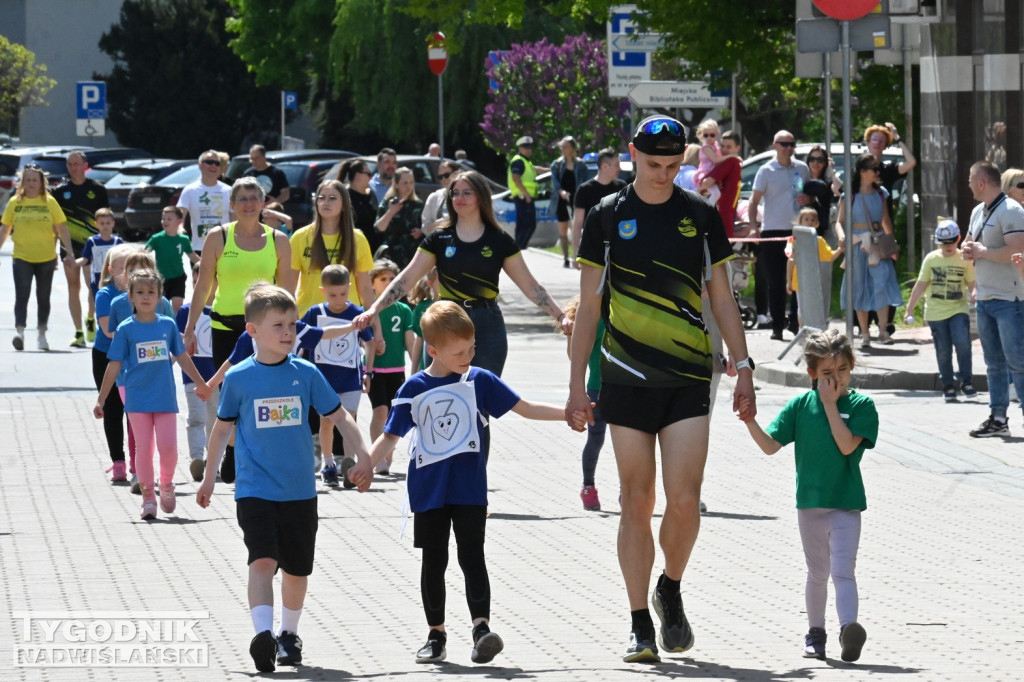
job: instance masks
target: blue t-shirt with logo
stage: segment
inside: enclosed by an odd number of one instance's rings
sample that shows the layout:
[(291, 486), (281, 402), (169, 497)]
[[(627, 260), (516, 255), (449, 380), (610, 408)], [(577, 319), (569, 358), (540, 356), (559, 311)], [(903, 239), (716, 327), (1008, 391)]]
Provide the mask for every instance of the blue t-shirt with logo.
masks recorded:
[[(486, 454), (488, 450), (488, 429), (481, 429), (481, 448), (479, 452), (462, 453), (418, 469), (415, 461), (410, 459), (407, 477), (407, 487), (411, 510), (415, 513), (423, 512), (450, 504), (469, 505), (487, 505)], [(472, 381), (478, 411), (485, 418), (491, 417), (500, 418), (520, 401), (520, 396), (498, 377), (488, 370), (471, 367), (466, 381)], [(411, 399), (427, 391), (459, 382), (462, 376), (454, 373), (445, 377), (433, 377), (421, 371), (409, 378), (397, 392), (396, 399)], [(392, 405), (384, 431), (400, 437), (416, 427), (409, 402)]]
[[(209, 381), (217, 371), (212, 356), (202, 356), (197, 354), (191, 357), (197, 370), (205, 381)], [(191, 303), (184, 303), (179, 309), (175, 319), (180, 333), (184, 334), (187, 323)], [(210, 307), (206, 306), (200, 316), (196, 326), (197, 337), (201, 327), (209, 331)], [(186, 385), (194, 383), (190, 377), (182, 370), (181, 375), (182, 384)]]
[[(97, 291), (95, 299), (95, 316), (97, 320), (103, 317), (110, 317), (112, 300), (123, 293), (118, 289), (113, 280)], [(112, 339), (104, 334), (101, 329), (98, 329), (94, 343), (94, 349), (105, 353), (109, 350)], [(111, 320), (108, 319), (107, 329), (112, 332), (116, 330), (116, 326), (112, 325)]]
[[(300, 350), (312, 351), (322, 338), (323, 330), (319, 327), (307, 325), (300, 320), (296, 322), (296, 339), (291, 352), (296, 353)], [(233, 349), (227, 361), (233, 366), (238, 365), (244, 360), (254, 355), (256, 351), (255, 342), (247, 331), (243, 331)]]
[(122, 362), (122, 373), (125, 378), (125, 412), (169, 412), (174, 413), (178, 412), (172, 365), (173, 358), (185, 352), (180, 333), (173, 319), (159, 314), (154, 322), (141, 322), (133, 317), (121, 323), (117, 328), (108, 353), (109, 360)]
[[(116, 330), (121, 323), (133, 317), (134, 309), (126, 292), (122, 292), (111, 300), (108, 324), (108, 330)], [(158, 315), (167, 317), (173, 320), (175, 316), (170, 302), (162, 296), (155, 309)], [(117, 380), (117, 386), (124, 386), (125, 374), (124, 366)]]
[[(361, 359), (354, 368), (316, 361), (316, 349), (309, 352), (310, 358), (327, 379), (334, 390), (338, 393), (344, 393), (362, 390), (362, 376)], [(324, 316), (349, 322), (363, 312), (363, 308), (351, 303), (341, 313), (333, 313), (325, 303), (312, 306), (302, 318), (302, 322), (312, 326), (317, 325), (319, 316)], [(357, 333), (331, 339), (323, 342), (331, 345), (346, 344), (354, 336), (363, 341), (372, 341), (372, 330), (368, 328)]]
[(264, 365), (250, 357), (228, 371), (222, 388), (218, 410), (218, 419), (236, 423), (235, 464), (236, 468), (235, 499), (252, 497), (274, 501), (306, 500), (316, 496), (312, 437), (306, 416), (310, 407), (326, 417), (340, 408), (339, 398), (315, 366), (290, 354), (277, 365)]

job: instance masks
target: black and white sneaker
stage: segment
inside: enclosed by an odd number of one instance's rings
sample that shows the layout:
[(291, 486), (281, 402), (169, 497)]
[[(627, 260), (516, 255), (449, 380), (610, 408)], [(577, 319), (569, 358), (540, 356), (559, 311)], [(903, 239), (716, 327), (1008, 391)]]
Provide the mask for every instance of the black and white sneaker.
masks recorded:
[(488, 663), (494, 659), (503, 649), (503, 641), (497, 634), (490, 631), (487, 623), (481, 623), (473, 627), (473, 636), (474, 646), (471, 655), (472, 662), (480, 664)]
[(651, 601), (655, 612), (661, 621), (661, 626), (658, 632), (658, 641), (664, 651), (676, 653), (684, 652), (692, 648), (695, 638), (684, 612), (680, 593), (666, 594), (662, 587), (666, 577), (662, 574), (652, 594)]
[(256, 667), (259, 672), (273, 672), (276, 667), (277, 641), (270, 630), (266, 630), (257, 634), (251, 641), (249, 649), (250, 654)]
[(805, 638), (805, 646), (803, 656), (805, 658), (815, 658), (821, 660), (827, 659), (825, 653), (826, 649), (827, 633), (823, 628), (811, 627)]
[(416, 654), (416, 663), (438, 663), (446, 660), (446, 634), (436, 629), (431, 629), (426, 643)]
[(1008, 437), (1010, 434), (1008, 427), (1008, 423), (1005, 419), (1001, 421), (996, 419), (993, 415), (987, 419), (976, 429), (970, 431), (969, 435), (976, 438), (999, 437)]
[(943, 391), (944, 398), (946, 403), (952, 403), (957, 402), (957, 390), (954, 386), (950, 385), (945, 387)]
[(866, 632), (864, 628), (856, 622), (851, 622), (841, 628), (840, 633), (841, 659), (845, 662), (855, 662), (860, 658), (863, 647), (866, 641)]
[(970, 383), (966, 382), (962, 384), (961, 389), (965, 397), (976, 397), (978, 394), (978, 390)]
[(648, 662), (657, 663), (661, 661), (655, 641), (655, 634), (652, 627), (649, 631), (642, 631), (634, 629), (630, 633), (626, 651), (622, 658), (623, 661), (628, 663), (639, 662)]
[(295, 632), (282, 631), (278, 637), (277, 642), (277, 664), (284, 665), (296, 666), (302, 663), (302, 648), (303, 644), (301, 639)]

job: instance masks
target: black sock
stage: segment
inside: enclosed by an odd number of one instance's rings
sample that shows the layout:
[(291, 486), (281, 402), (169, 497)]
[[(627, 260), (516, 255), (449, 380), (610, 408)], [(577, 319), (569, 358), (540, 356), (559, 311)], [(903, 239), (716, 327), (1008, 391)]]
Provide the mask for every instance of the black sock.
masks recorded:
[(669, 595), (679, 594), (681, 581), (673, 580), (669, 579), (664, 572), (659, 579), (657, 589), (664, 594)]
[(435, 640), (440, 642), (443, 647), (446, 643), (446, 633), (440, 630), (432, 628), (429, 632), (428, 636), (428, 640)]
[(632, 629), (637, 632), (648, 632), (653, 631), (654, 626), (652, 617), (648, 608), (644, 608), (635, 611), (631, 611)]

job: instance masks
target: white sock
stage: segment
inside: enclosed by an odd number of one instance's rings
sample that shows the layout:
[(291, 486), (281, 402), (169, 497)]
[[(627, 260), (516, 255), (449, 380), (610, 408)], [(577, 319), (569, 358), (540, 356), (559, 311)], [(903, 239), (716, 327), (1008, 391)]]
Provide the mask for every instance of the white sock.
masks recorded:
[(290, 609), (282, 605), (281, 626), (281, 632), (288, 632), (297, 634), (297, 625), (302, 612), (302, 608), (295, 610)]
[(254, 629), (257, 634), (268, 630), (273, 631), (273, 620), (274, 610), (272, 605), (258, 605), (251, 608), (251, 617)]
[(337, 466), (333, 456), (329, 457), (323, 457), (323, 467), (330, 467)]

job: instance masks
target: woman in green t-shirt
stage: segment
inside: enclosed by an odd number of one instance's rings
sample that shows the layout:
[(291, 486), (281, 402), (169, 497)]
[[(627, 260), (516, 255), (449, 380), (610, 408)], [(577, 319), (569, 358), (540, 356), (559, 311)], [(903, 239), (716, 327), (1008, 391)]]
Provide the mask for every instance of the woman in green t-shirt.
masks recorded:
[(10, 234), (14, 247), (12, 267), (15, 287), (15, 320), (16, 334), (12, 340), (15, 349), (21, 351), (24, 347), (24, 331), (27, 321), (27, 307), (34, 278), (36, 286), (38, 345), (39, 350), (50, 350), (45, 336), (50, 310), (50, 294), (57, 257), (55, 247), (58, 237), (65, 249), (64, 263), (69, 267), (76, 267), (65, 215), (56, 200), (48, 192), (44, 172), (37, 165), (28, 165), (19, 173), (19, 185), (14, 198), (10, 200), (0, 219), (0, 249)]

